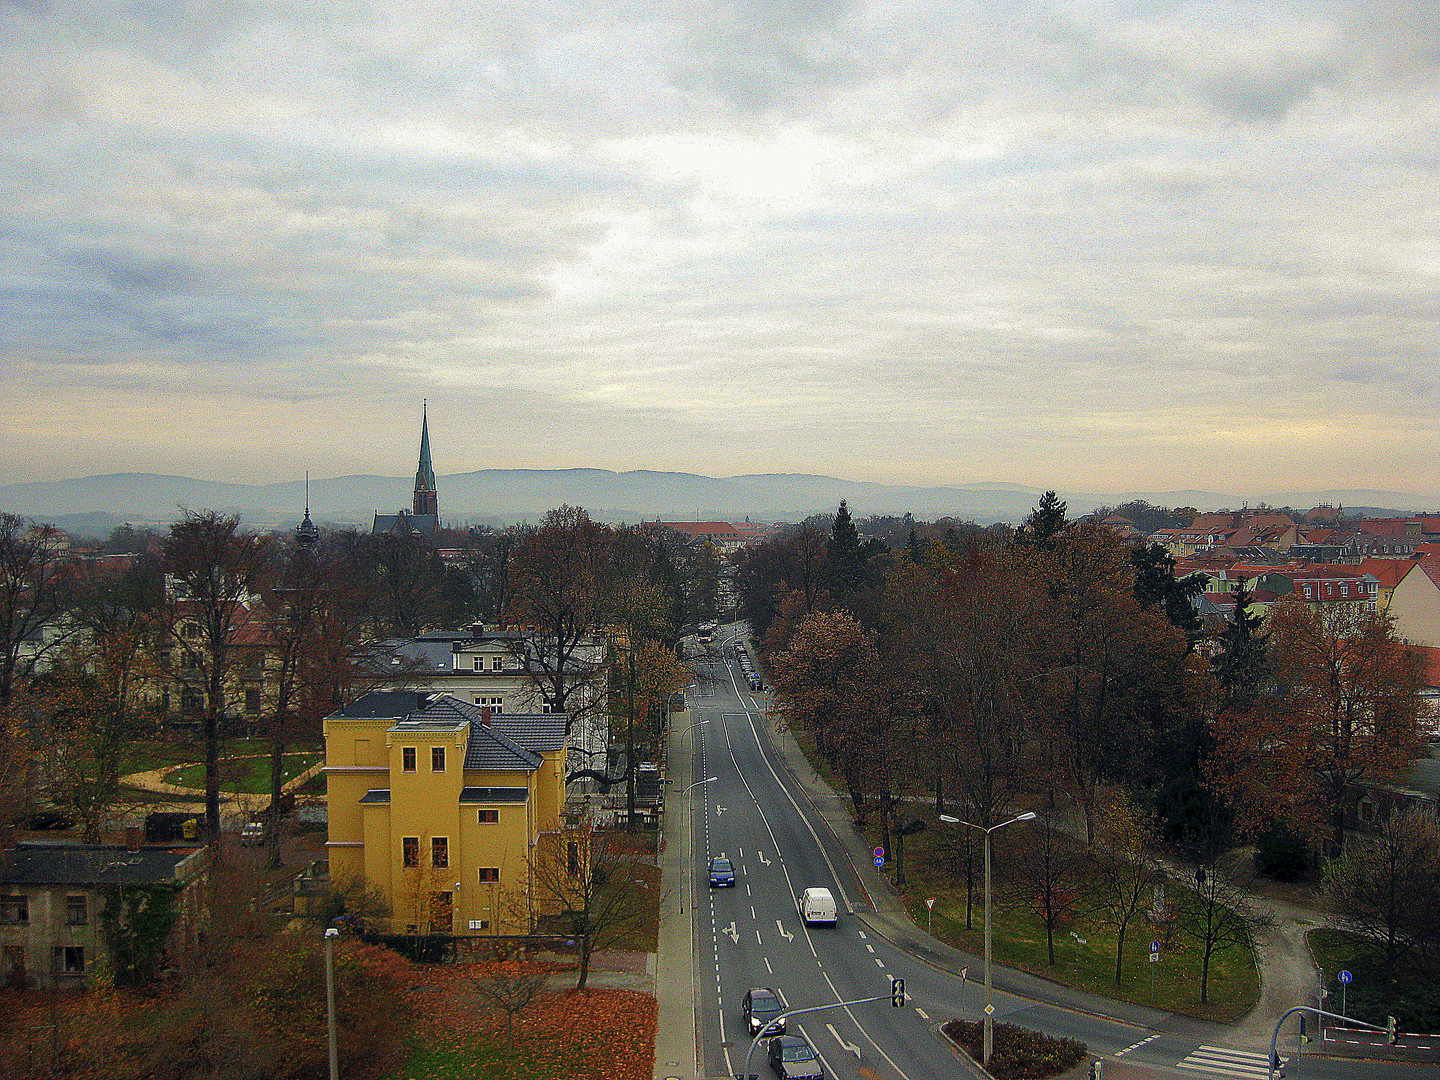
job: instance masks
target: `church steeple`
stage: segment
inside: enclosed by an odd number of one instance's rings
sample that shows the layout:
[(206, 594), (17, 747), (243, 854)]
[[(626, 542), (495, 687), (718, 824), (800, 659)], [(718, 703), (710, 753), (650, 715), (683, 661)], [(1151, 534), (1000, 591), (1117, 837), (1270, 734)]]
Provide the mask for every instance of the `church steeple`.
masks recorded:
[(309, 475), (307, 469), (305, 483), (305, 513), (303, 521), (296, 529), (296, 542), (301, 548), (308, 549), (312, 548), (317, 544), (319, 537), (319, 531), (311, 519), (309, 501)]
[(428, 402), (422, 405), (422, 430), (419, 463), (416, 476), (413, 500), (413, 514), (418, 515), (429, 515), (438, 517), (438, 500), (428, 434)]

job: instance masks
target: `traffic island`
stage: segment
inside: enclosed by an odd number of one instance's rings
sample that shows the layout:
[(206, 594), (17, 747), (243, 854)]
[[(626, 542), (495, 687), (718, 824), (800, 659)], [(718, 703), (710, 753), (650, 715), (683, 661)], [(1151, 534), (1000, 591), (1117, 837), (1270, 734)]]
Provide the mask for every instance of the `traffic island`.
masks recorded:
[[(1009, 1023), (994, 1023), (993, 1028), (993, 1046), (990, 1061), (983, 1070), (996, 1080), (1049, 1080), (1075, 1069), (1087, 1059), (1088, 1047), (1075, 1040), (1050, 1036)], [(981, 1022), (955, 1019), (942, 1026), (941, 1032), (978, 1064), (982, 1055), (983, 1026)]]

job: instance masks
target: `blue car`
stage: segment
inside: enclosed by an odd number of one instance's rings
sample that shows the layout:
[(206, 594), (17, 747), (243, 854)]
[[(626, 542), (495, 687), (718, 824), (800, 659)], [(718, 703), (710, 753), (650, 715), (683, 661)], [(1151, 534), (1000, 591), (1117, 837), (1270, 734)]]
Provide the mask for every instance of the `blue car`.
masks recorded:
[(736, 876), (732, 862), (726, 857), (722, 856), (710, 859), (709, 870), (709, 883), (711, 887), (733, 887), (736, 883)]

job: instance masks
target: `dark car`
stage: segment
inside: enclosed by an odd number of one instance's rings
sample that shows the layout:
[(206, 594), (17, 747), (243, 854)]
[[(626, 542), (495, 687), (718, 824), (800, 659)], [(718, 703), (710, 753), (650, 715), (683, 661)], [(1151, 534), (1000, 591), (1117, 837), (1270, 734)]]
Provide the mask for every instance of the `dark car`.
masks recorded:
[(709, 883), (711, 887), (733, 887), (736, 883), (736, 877), (732, 862), (727, 858), (722, 856), (711, 859), (709, 865)]
[[(746, 991), (742, 1007), (749, 1033), (752, 1038), (768, 1023), (775, 1020), (783, 1011), (783, 1005), (774, 989), (756, 988)], [(782, 1017), (772, 1031), (778, 1033), (785, 1031), (785, 1022)]]
[(824, 1075), (818, 1055), (804, 1038), (796, 1035), (783, 1035), (770, 1039), (768, 1053), (771, 1069), (783, 1080), (823, 1080)]

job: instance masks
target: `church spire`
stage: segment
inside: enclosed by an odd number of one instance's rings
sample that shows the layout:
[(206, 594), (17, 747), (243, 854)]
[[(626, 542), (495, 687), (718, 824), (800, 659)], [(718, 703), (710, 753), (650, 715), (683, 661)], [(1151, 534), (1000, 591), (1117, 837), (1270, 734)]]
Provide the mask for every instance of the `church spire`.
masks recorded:
[(419, 462), (416, 477), (413, 501), (413, 514), (418, 515), (430, 515), (438, 517), (438, 502), (435, 476), (432, 464), (428, 430), (428, 402), (422, 405), (422, 430)]
[(303, 521), (296, 529), (296, 543), (306, 549), (313, 548), (319, 540), (319, 533), (310, 516), (309, 491), (309, 474), (307, 469), (305, 481), (305, 512)]

